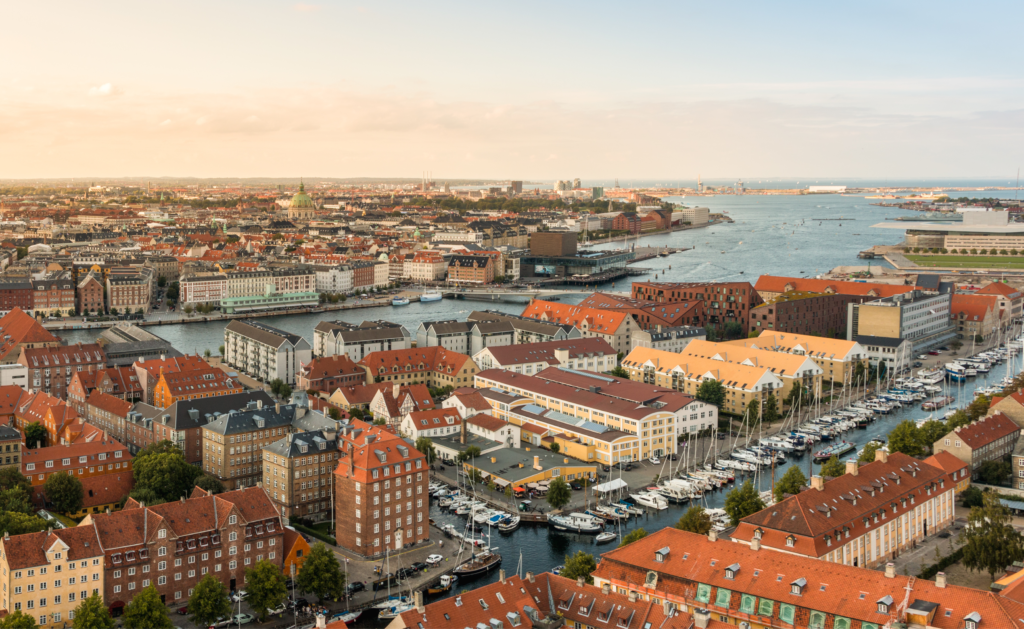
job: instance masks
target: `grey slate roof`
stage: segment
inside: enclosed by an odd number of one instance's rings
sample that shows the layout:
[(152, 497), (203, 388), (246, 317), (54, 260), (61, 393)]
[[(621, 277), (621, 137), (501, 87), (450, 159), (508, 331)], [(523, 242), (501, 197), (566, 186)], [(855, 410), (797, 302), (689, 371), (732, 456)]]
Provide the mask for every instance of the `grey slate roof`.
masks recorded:
[(185, 430), (202, 426), (214, 420), (219, 415), (229, 411), (245, 409), (248, 404), (262, 401), (264, 408), (269, 407), (273, 410), (274, 400), (269, 394), (261, 390), (213, 397), (178, 401), (160, 413), (156, 420), (163, 422), (163, 416), (168, 415), (167, 425), (176, 430)]
[(297, 415), (298, 407), (291, 404), (280, 406), (280, 413), (273, 405), (251, 410), (232, 410), (218, 416), (204, 427), (207, 429), (220, 435), (229, 435), (251, 432), (257, 430), (271, 429), (290, 425)]
[[(274, 455), (289, 458), (307, 455), (311, 453), (333, 451), (338, 449), (336, 436), (330, 437), (320, 430), (307, 432), (291, 433), (279, 440), (264, 447), (264, 450)], [(302, 446), (306, 446), (306, 451), (302, 452)]]
[(233, 320), (226, 326), (226, 330), (234, 332), (273, 347), (280, 348), (284, 343), (288, 343), (294, 347), (305, 340), (299, 335), (287, 332), (256, 321), (247, 321)]

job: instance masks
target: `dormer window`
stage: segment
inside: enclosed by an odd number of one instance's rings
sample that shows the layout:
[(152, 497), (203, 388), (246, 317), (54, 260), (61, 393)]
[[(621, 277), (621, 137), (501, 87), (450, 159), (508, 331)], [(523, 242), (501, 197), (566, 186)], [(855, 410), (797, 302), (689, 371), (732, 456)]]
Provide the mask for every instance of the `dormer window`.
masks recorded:
[(965, 629), (977, 629), (981, 621), (981, 616), (977, 612), (973, 612), (965, 617)]
[(758, 540), (762, 539), (763, 533), (764, 532), (762, 528), (757, 528), (754, 533), (754, 539)]
[(740, 563), (734, 563), (726, 568), (725, 577), (731, 580), (735, 579), (736, 575), (740, 569)]
[(670, 551), (670, 547), (664, 547), (664, 548), (657, 550), (655, 554), (655, 561), (661, 563), (665, 562), (668, 556)]
[(793, 547), (795, 544), (795, 540), (796, 542), (795, 536), (791, 535), (788, 535), (786, 539), (786, 543), (787, 547)]
[(804, 588), (806, 587), (807, 581), (805, 578), (801, 578), (791, 583), (791, 594), (801, 596)]
[(885, 614), (889, 614), (889, 609), (893, 602), (893, 598), (888, 595), (877, 601), (878, 609), (878, 613)]

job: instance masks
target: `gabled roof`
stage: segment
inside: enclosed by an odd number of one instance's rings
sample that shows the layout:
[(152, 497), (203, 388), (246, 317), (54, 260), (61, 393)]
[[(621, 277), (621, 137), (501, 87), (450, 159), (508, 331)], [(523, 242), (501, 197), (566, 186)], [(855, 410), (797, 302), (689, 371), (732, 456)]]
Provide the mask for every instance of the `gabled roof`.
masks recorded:
[(792, 290), (823, 293), (837, 293), (877, 298), (883, 298), (912, 291), (921, 287), (867, 282), (858, 282), (837, 280), (763, 275), (758, 278), (754, 288), (759, 292), (782, 293)]
[(406, 416), (416, 430), (424, 430), (449, 426), (460, 426), (462, 422), (459, 412), (454, 409), (446, 408), (431, 409), (411, 412)]
[(10, 570), (18, 570), (49, 565), (45, 552), (57, 545), (64, 545), (62, 551), (68, 561), (98, 557), (104, 554), (95, 529), (91, 526), (80, 526), (72, 528), (55, 529), (44, 532), (29, 533), (4, 538), (1, 543)]
[(538, 300), (533, 300), (523, 312), (521, 316), (562, 324), (572, 325), (582, 330), (586, 326), (590, 331), (604, 334), (612, 334), (618, 331), (627, 318), (631, 318), (628, 313), (604, 310)]
[(967, 320), (980, 321), (984, 321), (990, 312), (996, 312), (998, 309), (998, 297), (995, 295), (979, 295), (953, 294), (951, 302), (950, 311), (951, 317), (956, 318), (960, 315)]
[(353, 361), (346, 354), (341, 354), (334, 356), (316, 358), (301, 368), (304, 377), (312, 381), (328, 378), (356, 374), (364, 376), (365, 372)]
[[(507, 627), (513, 626), (506, 614), (517, 614), (520, 623), (516, 629), (531, 629), (537, 626), (528, 616), (527, 607), (535, 610), (540, 606), (531, 595), (523, 592), (523, 582), (519, 577), (513, 576), (475, 589), (464, 594), (449, 597), (425, 606), (422, 614), (415, 609), (401, 613), (401, 622), (405, 627), (417, 629), (421, 626), (425, 629), (442, 628), (470, 628), (475, 629), (480, 626), (491, 627), (490, 619), (498, 619)], [(630, 629), (639, 629), (639, 625), (635, 628), (631, 624)]]
[(90, 394), (86, 401), (87, 404), (94, 407), (107, 412), (116, 417), (125, 418), (133, 407), (132, 403), (108, 394), (98, 390), (93, 390)]
[(975, 294), (992, 295), (1000, 295), (1012, 299), (1018, 299), (1023, 296), (1020, 290), (1008, 284), (1001, 282), (991, 282), (977, 291)]
[(974, 451), (997, 440), (1020, 431), (1020, 426), (1003, 413), (998, 412), (975, 421), (965, 426), (958, 427), (945, 438), (954, 437), (962, 441)]
[(27, 343), (37, 344), (42, 343), (48, 343), (54, 345), (60, 345), (60, 340), (46, 329), (32, 317), (16, 306), (0, 319), (0, 360), (5, 359), (18, 344)]
[(404, 372), (407, 365), (413, 371), (425, 370), (434, 371), (440, 373), (457, 373), (464, 367), (470, 356), (435, 346), (434, 347), (418, 348), (372, 352), (364, 357), (358, 364), (368, 367), (371, 375), (378, 375), (380, 369), (384, 369), (384, 373), (390, 373), (396, 366), (399, 372)]
[(490, 347), (486, 349), (498, 365), (505, 366), (539, 362), (545, 362), (549, 365), (556, 366), (561, 364), (555, 356), (555, 350), (568, 350), (568, 357), (574, 359), (595, 356), (615, 355), (616, 351), (603, 338), (589, 337), (528, 344), (520, 344)]

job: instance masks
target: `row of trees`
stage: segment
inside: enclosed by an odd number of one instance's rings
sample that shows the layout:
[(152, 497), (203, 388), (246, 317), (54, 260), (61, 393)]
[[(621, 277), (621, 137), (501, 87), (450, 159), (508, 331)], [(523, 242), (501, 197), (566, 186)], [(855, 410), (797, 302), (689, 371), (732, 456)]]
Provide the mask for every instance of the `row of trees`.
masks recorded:
[(975, 248), (967, 249), (965, 248), (957, 249), (918, 247), (906, 247), (903, 252), (920, 253), (962, 255), (994, 255), (1011, 256), (1024, 255), (1024, 250), (1010, 249), (979, 249)]

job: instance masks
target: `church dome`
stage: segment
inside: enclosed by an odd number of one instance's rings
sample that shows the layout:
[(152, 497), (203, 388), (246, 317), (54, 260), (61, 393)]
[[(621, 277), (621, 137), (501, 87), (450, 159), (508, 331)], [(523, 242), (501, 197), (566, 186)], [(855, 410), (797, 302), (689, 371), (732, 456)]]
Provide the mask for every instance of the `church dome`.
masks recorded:
[(300, 183), (300, 187), (299, 192), (292, 197), (290, 208), (293, 209), (314, 209), (314, 204), (312, 199), (305, 192), (304, 187), (304, 183)]

